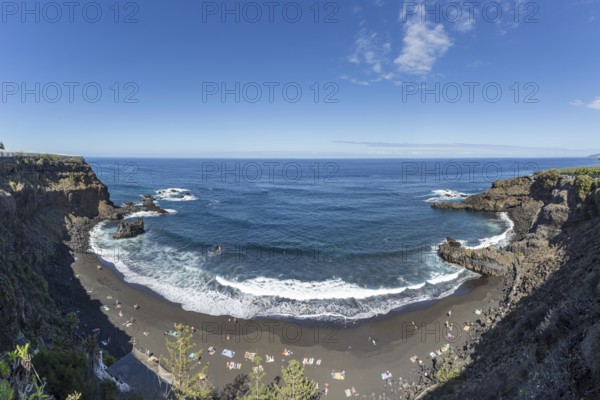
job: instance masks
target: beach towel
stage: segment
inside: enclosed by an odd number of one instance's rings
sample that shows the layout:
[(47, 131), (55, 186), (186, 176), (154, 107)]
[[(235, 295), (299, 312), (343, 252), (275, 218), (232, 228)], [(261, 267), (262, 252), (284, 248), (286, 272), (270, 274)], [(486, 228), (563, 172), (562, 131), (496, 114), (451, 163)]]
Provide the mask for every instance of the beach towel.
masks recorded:
[(221, 354), (226, 357), (231, 358), (233, 358), (236, 352), (226, 349), (225, 348)]
[(430, 355), (432, 359), (435, 359), (436, 358), (436, 354), (434, 352), (430, 352), (429, 355)]
[(385, 372), (381, 374), (382, 380), (392, 379), (390, 378), (392, 378), (392, 374), (390, 373)]
[(345, 372), (333, 372), (331, 373), (332, 379), (337, 380), (345, 380)]
[(244, 358), (249, 360), (252, 361), (253, 361), (256, 355), (256, 353), (254, 353), (246, 352), (244, 356)]
[(470, 330), (470, 326), (467, 325), (463, 327), (463, 331), (469, 331)]
[(235, 369), (240, 370), (242, 365), (241, 363), (229, 362), (226, 363), (227, 368), (231, 370)]
[(266, 362), (269, 363), (275, 362), (275, 358), (274, 356), (266, 355)]
[(345, 392), (346, 397), (350, 397), (352, 396), (351, 389), (346, 389)]
[(193, 359), (196, 358), (196, 353), (193, 353), (193, 352), (189, 354), (188, 357), (189, 359)]

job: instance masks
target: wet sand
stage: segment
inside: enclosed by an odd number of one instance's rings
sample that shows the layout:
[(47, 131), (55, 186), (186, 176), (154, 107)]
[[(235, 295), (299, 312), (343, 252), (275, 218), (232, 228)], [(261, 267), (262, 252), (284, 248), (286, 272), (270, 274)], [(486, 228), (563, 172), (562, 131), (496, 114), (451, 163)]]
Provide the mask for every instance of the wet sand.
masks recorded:
[[(263, 360), (262, 364), (267, 374), (264, 383), (269, 383), (292, 358), (301, 361), (314, 358), (313, 365), (305, 365), (305, 373), (323, 389), (326, 383), (330, 386), (327, 399), (346, 399), (344, 391), (353, 387), (361, 396), (379, 392), (388, 383), (382, 379), (382, 373), (389, 371), (394, 379), (409, 383), (419, 379), (420, 359), (424, 366), (432, 366), (431, 353), (448, 344), (459, 347), (469, 332), (462, 330), (466, 322), (475, 322), (479, 317), (473, 311), (497, 304), (501, 280), (497, 278), (478, 278), (465, 283), (453, 294), (441, 299), (414, 304), (388, 315), (360, 321), (337, 324), (321, 322), (274, 320), (241, 320), (223, 316), (212, 316), (183, 310), (180, 305), (168, 301), (145, 287), (127, 283), (112, 264), (99, 261), (94, 253), (76, 253), (76, 260), (71, 266), (79, 284), (87, 291), (80, 291), (92, 301), (76, 301), (80, 306), (81, 334), (91, 334), (94, 329), (100, 328), (99, 341), (111, 342), (101, 346), (117, 357), (124, 356), (134, 346), (141, 351), (154, 354), (157, 358), (167, 355), (165, 333), (173, 328), (174, 322), (196, 327), (195, 340), (198, 349), (203, 349), (201, 364), (208, 364), (208, 376), (213, 385), (220, 388), (234, 380), (237, 375), (250, 373), (253, 364), (244, 357), (245, 352), (257, 353)], [(89, 317), (97, 313), (99, 307), (111, 324)], [(230, 361), (243, 364), (240, 370), (228, 370), (225, 364)], [(345, 380), (334, 380), (331, 375), (332, 371), (345, 371)], [(221, 355), (224, 348), (236, 353), (232, 359)], [(213, 345), (217, 351), (211, 357), (206, 350)], [(292, 350), (293, 356), (282, 356), (284, 349)], [(266, 363), (266, 355), (274, 356), (275, 362)], [(132, 317), (135, 321), (130, 327), (123, 326)], [(446, 328), (446, 322), (453, 324), (452, 332)], [(409, 359), (417, 355), (418, 360), (413, 362)], [(120, 309), (114, 304), (119, 300)], [(374, 345), (368, 338), (375, 338)]]

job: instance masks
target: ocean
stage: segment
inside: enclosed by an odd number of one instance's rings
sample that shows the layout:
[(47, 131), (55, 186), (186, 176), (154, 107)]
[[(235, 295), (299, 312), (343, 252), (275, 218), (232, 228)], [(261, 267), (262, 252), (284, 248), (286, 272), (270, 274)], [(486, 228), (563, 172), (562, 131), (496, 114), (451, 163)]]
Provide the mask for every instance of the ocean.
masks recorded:
[(267, 317), (324, 320), (358, 320), (389, 313), (411, 303), (438, 298), (452, 293), (460, 284), (478, 275), (441, 260), (436, 254), (436, 246), (449, 236), (473, 247), (507, 244), (513, 225), (506, 215), (435, 210), (430, 207), (433, 201), (461, 201), (465, 196), (489, 189), (492, 181), (530, 174), (536, 170), (599, 164), (592, 158), (531, 159), (466, 159), (450, 160), (366, 159), (356, 160), (138, 159), (87, 158), (97, 175), (108, 186), (114, 203), (139, 202), (142, 194), (151, 194), (169, 214), (138, 213), (127, 218), (145, 217), (146, 234), (122, 241), (112, 239), (117, 222), (101, 222), (90, 234), (92, 250), (115, 266), (128, 282), (142, 285), (171, 301), (180, 303), (184, 309), (214, 315), (228, 315), (240, 318)]

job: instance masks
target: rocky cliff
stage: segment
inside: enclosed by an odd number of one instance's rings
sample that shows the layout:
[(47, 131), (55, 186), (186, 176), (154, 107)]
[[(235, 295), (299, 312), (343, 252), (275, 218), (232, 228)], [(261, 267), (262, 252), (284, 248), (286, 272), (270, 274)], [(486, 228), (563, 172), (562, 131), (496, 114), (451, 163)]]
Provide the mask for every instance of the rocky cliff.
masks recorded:
[(76, 247), (87, 247), (87, 228), (98, 218), (119, 219), (118, 210), (111, 204), (107, 187), (98, 180), (89, 165), (78, 159), (62, 159), (47, 156), (24, 158), (0, 158), (0, 286), (2, 293), (0, 300), (0, 351), (10, 349), (18, 341), (29, 340), (44, 341), (63, 336), (62, 328), (65, 322), (54, 301), (53, 293), (61, 289), (48, 284), (48, 278), (58, 279), (71, 260), (67, 243)]
[(566, 175), (553, 170), (532, 176), (493, 183), (491, 190), (459, 202), (434, 204), (435, 209), (486, 212), (507, 212), (515, 224), (515, 232), (510, 245), (502, 249), (467, 249), (450, 239), (440, 247), (440, 256), (479, 273), (504, 276), (505, 291), (499, 307), (485, 310), (466, 345), (457, 351), (460, 376), (430, 391), (425, 397), (435, 399), (494, 399), (533, 398), (600, 399), (600, 269), (600, 181), (590, 176)]

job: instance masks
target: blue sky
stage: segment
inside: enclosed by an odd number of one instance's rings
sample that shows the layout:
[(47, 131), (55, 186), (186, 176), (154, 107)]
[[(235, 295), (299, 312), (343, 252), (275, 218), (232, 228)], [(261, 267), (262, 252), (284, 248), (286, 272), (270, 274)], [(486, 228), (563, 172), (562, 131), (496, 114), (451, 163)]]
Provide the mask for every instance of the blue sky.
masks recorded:
[(245, 2), (155, 1), (118, 3), (118, 15), (112, 2), (82, 2), (71, 10), (63, 3), (3, 2), (0, 29), (2, 97), (0, 101), (0, 138), (9, 148), (97, 156), (241, 156), (290, 157), (583, 156), (600, 151), (600, 4), (598, 0), (551, 2), (505, 0), (472, 2), (407, 2), (379, 0)]

